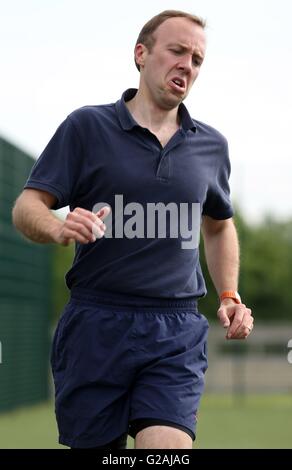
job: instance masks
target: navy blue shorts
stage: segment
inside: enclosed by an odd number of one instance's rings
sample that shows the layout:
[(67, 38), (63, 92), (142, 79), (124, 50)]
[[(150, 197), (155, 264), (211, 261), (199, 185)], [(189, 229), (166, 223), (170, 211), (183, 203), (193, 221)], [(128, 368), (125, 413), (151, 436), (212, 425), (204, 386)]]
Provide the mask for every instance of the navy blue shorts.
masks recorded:
[(195, 439), (196, 415), (204, 385), (204, 374), (207, 367), (206, 345), (208, 326), (206, 318), (198, 312), (194, 300), (141, 299), (130, 296), (92, 293), (83, 289), (74, 289), (61, 317), (54, 336), (51, 359), (55, 388), (55, 404), (60, 443), (70, 447), (87, 448), (103, 445), (112, 441), (124, 433), (135, 436), (140, 423), (165, 424), (183, 429)]

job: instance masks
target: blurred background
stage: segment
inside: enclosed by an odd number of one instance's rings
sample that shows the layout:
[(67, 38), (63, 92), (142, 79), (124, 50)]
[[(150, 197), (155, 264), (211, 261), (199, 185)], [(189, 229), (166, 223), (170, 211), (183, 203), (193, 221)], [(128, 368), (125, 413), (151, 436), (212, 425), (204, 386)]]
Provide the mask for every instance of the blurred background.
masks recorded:
[[(15, 200), (21, 191), (33, 164), (59, 125), (72, 110), (84, 105), (115, 102), (126, 88), (138, 86), (138, 75), (133, 62), (133, 48), (140, 29), (147, 20), (164, 9), (179, 9), (200, 15), (207, 20), (208, 50), (200, 76), (186, 102), (193, 117), (206, 122), (221, 131), (228, 138), (232, 165), (231, 186), (241, 247), (240, 293), (245, 303), (253, 308), (256, 326), (250, 338), (243, 342), (226, 341), (216, 319), (218, 300), (209, 278), (202, 250), (201, 261), (208, 287), (208, 295), (200, 303), (200, 309), (210, 321), (209, 352), (209, 367), (206, 378), (206, 390), (199, 414), (197, 448), (292, 448), (292, 307), (292, 212), (291, 181), (292, 167), (290, 133), (292, 102), (291, 92), (292, 74), (292, 37), (290, 23), (292, 8), (290, 0), (249, 0), (240, 3), (229, 0), (173, 1), (151, 0), (133, 11), (134, 4), (129, 0), (114, 2), (52, 0), (0, 1), (0, 41), (1, 63), (0, 112), (0, 448), (60, 448), (54, 416), (53, 390), (49, 364), (50, 346), (55, 327), (68, 296), (63, 278), (72, 261), (74, 247), (43, 246), (27, 241), (11, 226), (11, 211)], [(67, 213), (65, 208), (56, 214), (62, 218)]]

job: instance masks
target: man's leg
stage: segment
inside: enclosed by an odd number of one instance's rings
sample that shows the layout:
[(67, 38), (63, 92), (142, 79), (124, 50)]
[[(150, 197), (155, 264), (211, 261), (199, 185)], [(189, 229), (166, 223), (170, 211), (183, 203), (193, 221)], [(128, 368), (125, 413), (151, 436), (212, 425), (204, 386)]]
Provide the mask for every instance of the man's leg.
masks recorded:
[(192, 438), (185, 432), (179, 429), (174, 428), (170, 426), (149, 426), (137, 433), (135, 441), (135, 448), (140, 449), (192, 449)]
[(180, 310), (176, 308), (158, 309), (146, 315), (139, 314), (135, 320), (135, 326), (137, 330), (137, 344), (135, 348), (135, 357), (138, 373), (132, 387), (130, 402), (129, 433), (136, 441), (136, 448), (180, 449), (191, 449), (196, 436), (197, 413), (204, 386), (204, 375), (207, 365), (206, 343), (208, 327), (208, 323), (205, 317), (196, 311), (188, 310)]
[(56, 391), (56, 416), (59, 429), (59, 442), (71, 448), (95, 448), (100, 447), (118, 449), (125, 445), (114, 441), (128, 430), (130, 398), (128, 391), (133, 378), (134, 371), (131, 367), (131, 357), (127, 356), (124, 351), (128, 348), (127, 336), (132, 323), (132, 312), (125, 312), (107, 305), (91, 302), (82, 296), (75, 299), (74, 295), (67, 306), (56, 331), (52, 348), (52, 366)]

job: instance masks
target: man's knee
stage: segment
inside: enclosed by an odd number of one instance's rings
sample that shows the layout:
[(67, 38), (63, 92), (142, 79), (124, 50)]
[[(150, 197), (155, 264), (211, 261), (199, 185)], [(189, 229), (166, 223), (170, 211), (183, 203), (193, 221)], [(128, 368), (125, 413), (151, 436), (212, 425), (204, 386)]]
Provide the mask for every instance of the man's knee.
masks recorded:
[(135, 441), (135, 448), (146, 449), (192, 449), (193, 440), (190, 435), (186, 432), (182, 430), (169, 426), (162, 426), (157, 425), (153, 426), (150, 426), (143, 429), (137, 433)]

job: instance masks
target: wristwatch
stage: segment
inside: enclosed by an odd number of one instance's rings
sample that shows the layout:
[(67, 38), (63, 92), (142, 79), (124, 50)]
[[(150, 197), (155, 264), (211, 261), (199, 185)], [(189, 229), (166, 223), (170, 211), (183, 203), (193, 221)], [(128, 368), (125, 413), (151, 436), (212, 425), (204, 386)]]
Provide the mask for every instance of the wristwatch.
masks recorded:
[(236, 291), (225, 291), (221, 293), (220, 297), (220, 301), (221, 301), (226, 298), (229, 298), (233, 299), (235, 303), (240, 304), (241, 302), (241, 298), (238, 292)]

